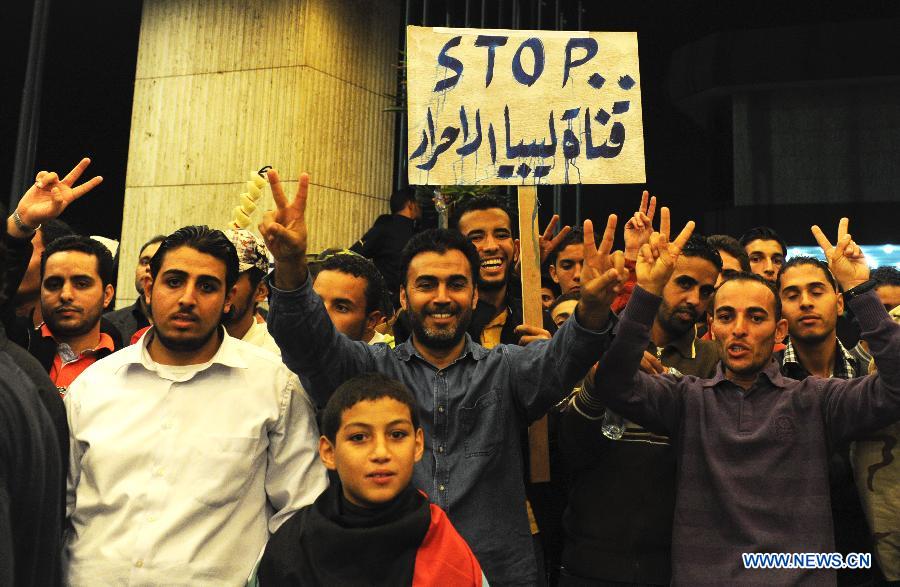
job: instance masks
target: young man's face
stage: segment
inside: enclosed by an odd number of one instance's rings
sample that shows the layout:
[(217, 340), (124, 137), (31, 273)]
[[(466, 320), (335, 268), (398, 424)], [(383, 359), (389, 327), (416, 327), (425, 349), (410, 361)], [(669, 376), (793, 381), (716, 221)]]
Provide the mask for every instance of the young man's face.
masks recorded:
[(583, 265), (583, 245), (575, 243), (567, 246), (557, 254), (557, 258), (555, 264), (549, 267), (549, 272), (552, 279), (559, 284), (562, 295), (574, 291), (580, 291), (580, 278)]
[(719, 273), (714, 264), (704, 258), (681, 255), (677, 260), (673, 274), (662, 291), (662, 302), (659, 308), (656, 319), (667, 333), (675, 337), (679, 337), (693, 328), (698, 319), (704, 315), (712, 295)]
[(784, 253), (778, 241), (770, 240), (756, 239), (746, 244), (744, 248), (749, 257), (752, 272), (771, 282), (775, 282), (779, 271), (784, 262)]
[(226, 267), (222, 260), (187, 246), (181, 246), (167, 252), (150, 290), (151, 310), (156, 337), (163, 346), (172, 351), (183, 353), (196, 351), (200, 352), (211, 340), (220, 324), (223, 314), (230, 309), (235, 288), (227, 289), (226, 284)]
[(408, 312), (414, 336), (419, 343), (429, 347), (441, 349), (451, 348), (462, 339), (470, 322), (477, 300), (477, 293), (472, 279), (471, 268), (468, 260), (461, 250), (452, 249), (442, 254), (431, 251), (418, 254), (411, 261), (400, 295), (401, 306)]
[(226, 320), (226, 324), (230, 325), (239, 323), (246, 318), (248, 313), (255, 313), (257, 305), (258, 291), (261, 285), (253, 286), (251, 281), (249, 272), (244, 270), (239, 276), (234, 286), (234, 293), (232, 306), (232, 310)]
[(367, 330), (374, 328), (378, 310), (367, 314), (365, 292), (367, 281), (364, 277), (357, 277), (340, 271), (330, 270), (321, 270), (313, 283), (313, 289), (322, 299), (326, 309), (336, 329), (353, 340), (364, 340)]
[(732, 280), (724, 282), (716, 294), (711, 330), (727, 375), (737, 375), (743, 378), (753, 377), (764, 368), (771, 358), (775, 341), (783, 339), (787, 328), (787, 323), (784, 319), (775, 320), (775, 301), (773, 292), (762, 283), (743, 280)]
[(378, 399), (360, 401), (342, 413), (340, 425), (333, 444), (324, 436), (320, 437), (319, 451), (321, 459), (326, 467), (337, 472), (341, 480), (344, 496), (349, 502), (361, 507), (373, 507), (390, 501), (409, 485), (415, 463), (421, 459), (424, 449), (423, 431), (414, 429), (409, 408), (406, 404), (389, 397), (383, 397)]
[(140, 252), (138, 262), (135, 269), (135, 288), (139, 295), (144, 294), (144, 282), (151, 280), (150, 271), (150, 261), (163, 242), (160, 241), (149, 244)]
[(894, 285), (882, 285), (875, 289), (877, 295), (887, 311), (889, 312), (898, 306), (900, 306), (900, 286)]
[(55, 337), (65, 339), (86, 334), (96, 327), (104, 309), (110, 302), (113, 295), (113, 285), (103, 285), (98, 269), (98, 257), (79, 251), (60, 251), (47, 258), (41, 283), (40, 299), (42, 316)]
[(551, 311), (551, 318), (556, 326), (560, 326), (574, 313), (578, 303), (578, 300), (568, 300), (558, 304)]
[(541, 299), (541, 304), (545, 310), (549, 310), (555, 300), (555, 296), (553, 290), (548, 287), (541, 287), (540, 291)]
[(814, 265), (801, 264), (790, 267), (782, 273), (780, 281), (780, 295), (784, 317), (787, 321), (790, 336), (792, 340), (810, 344), (821, 342), (834, 335), (838, 316), (844, 311), (843, 296), (837, 292), (829, 282), (822, 268)]
[(475, 210), (463, 214), (459, 221), (458, 230), (477, 248), (481, 262), (478, 288), (497, 289), (506, 285), (509, 275), (518, 256), (518, 246), (512, 236), (511, 220), (505, 211), (497, 208), (482, 210)]

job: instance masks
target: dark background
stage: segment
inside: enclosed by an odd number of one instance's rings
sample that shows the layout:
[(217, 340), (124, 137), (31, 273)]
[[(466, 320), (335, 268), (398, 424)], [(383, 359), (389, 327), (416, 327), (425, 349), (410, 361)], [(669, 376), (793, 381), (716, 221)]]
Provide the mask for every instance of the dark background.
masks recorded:
[[(564, 0), (480, 1), (409, 0), (400, 6), (405, 23), (472, 27), (484, 27), (639, 31), (647, 187), (672, 209), (676, 224), (694, 218), (702, 232), (738, 235), (759, 223), (775, 227), (790, 244), (812, 244), (808, 225), (819, 222), (830, 233), (841, 215), (851, 215), (851, 230), (860, 242), (878, 244), (900, 241), (895, 225), (900, 208), (896, 187), (900, 171), (900, 2), (828, 3), (799, 0), (788, 2), (638, 1), (623, 3)], [(67, 170), (84, 154), (95, 160), (89, 172), (104, 175), (104, 183), (63, 217), (83, 232), (118, 238), (120, 232), (133, 87), (141, 11), (141, 3), (61, 2), (50, 2), (36, 160), (38, 168)], [(5, 65), (2, 98), (0, 172), (11, 179), (32, 15), (32, 2), (6, 2), (3, 8)], [(583, 185), (582, 216), (599, 219), (609, 213), (632, 214), (644, 185), (598, 186)], [(575, 222), (575, 187), (561, 187), (563, 222)], [(540, 188), (542, 224), (553, 211), (553, 188)], [(8, 185), (16, 198), (25, 187)]]

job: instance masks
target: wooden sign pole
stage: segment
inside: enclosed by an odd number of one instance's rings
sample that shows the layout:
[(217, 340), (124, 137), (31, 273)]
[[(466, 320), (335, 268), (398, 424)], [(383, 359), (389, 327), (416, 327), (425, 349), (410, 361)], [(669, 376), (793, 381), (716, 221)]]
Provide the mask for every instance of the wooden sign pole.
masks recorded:
[[(523, 324), (539, 327), (543, 328), (543, 318), (540, 294), (540, 250), (538, 240), (539, 236), (536, 210), (537, 202), (537, 188), (533, 186), (519, 186), (518, 191), (518, 205), (520, 248), (520, 262), (523, 315)], [(528, 433), (529, 445), (530, 479), (533, 483), (550, 482), (549, 447), (547, 417), (544, 416), (529, 427)]]

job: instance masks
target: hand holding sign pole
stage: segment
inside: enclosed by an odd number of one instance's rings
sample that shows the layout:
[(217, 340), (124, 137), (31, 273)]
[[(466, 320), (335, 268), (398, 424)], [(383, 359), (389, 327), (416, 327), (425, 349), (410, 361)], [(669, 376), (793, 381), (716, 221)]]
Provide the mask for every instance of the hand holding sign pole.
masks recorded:
[[(420, 185), (518, 185), (523, 311), (523, 322), (536, 328), (543, 324), (540, 297), (540, 265), (554, 239), (548, 233), (539, 238), (536, 209), (538, 185), (593, 183), (643, 183), (645, 179), (637, 39), (634, 32), (606, 32), (487, 30), (407, 27), (407, 50), (409, 183)], [(532, 481), (549, 481), (549, 457), (545, 418), (533, 425), (529, 432)]]

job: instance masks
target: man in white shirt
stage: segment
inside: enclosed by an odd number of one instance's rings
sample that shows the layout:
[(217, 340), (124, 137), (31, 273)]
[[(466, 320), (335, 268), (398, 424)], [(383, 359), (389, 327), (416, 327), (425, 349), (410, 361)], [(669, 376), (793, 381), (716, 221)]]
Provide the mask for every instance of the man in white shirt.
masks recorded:
[(75, 381), (66, 398), (71, 442), (71, 465), (66, 503), (69, 522), (67, 582), (72, 585), (126, 584), (207, 585), (241, 585), (247, 580), (267, 539), (294, 511), (315, 500), (328, 483), (316, 453), (317, 433), (312, 406), (297, 379), (275, 355), (229, 336), (221, 325), (222, 317), (232, 306), (239, 265), (234, 247), (222, 232), (192, 225), (168, 236), (151, 262), (151, 311), (154, 325), (137, 343), (94, 364)]
[(264, 244), (249, 230), (226, 230), (225, 234), (236, 248), (239, 266), (239, 274), (235, 287), (235, 292), (231, 309), (224, 317), (223, 323), (229, 335), (270, 351), (280, 356), (280, 350), (267, 329), (266, 324), (258, 319), (257, 310), (259, 303), (268, 298), (268, 288), (263, 278), (268, 274), (269, 267), (268, 252)]

